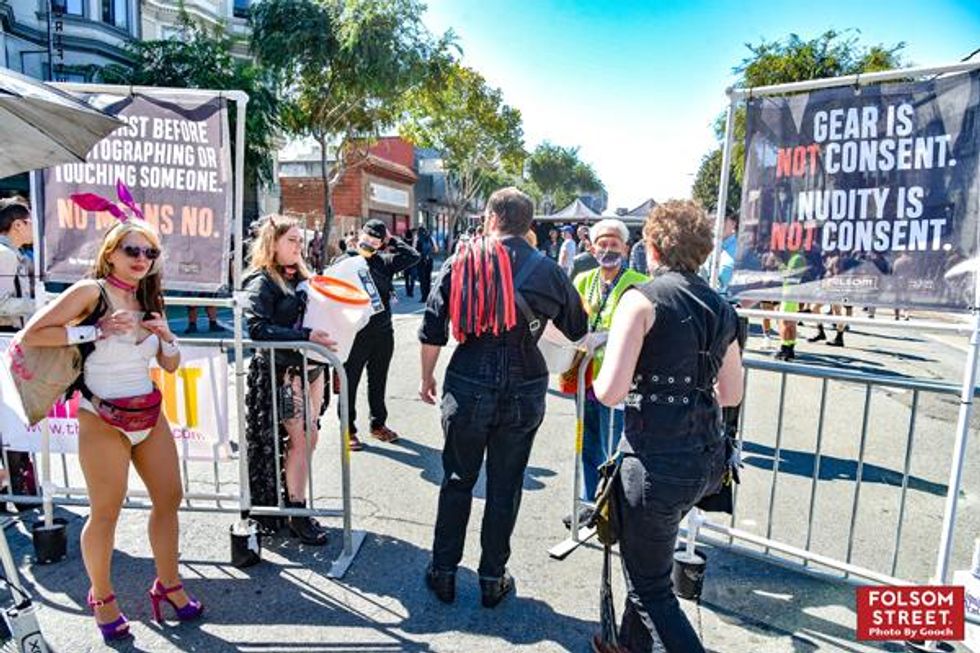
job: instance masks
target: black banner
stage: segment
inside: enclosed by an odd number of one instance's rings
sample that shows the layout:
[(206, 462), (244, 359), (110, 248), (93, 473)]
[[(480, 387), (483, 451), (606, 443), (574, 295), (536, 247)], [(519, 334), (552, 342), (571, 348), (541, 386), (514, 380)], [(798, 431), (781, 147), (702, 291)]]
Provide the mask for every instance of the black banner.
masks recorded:
[(747, 102), (746, 156), (738, 250), (730, 292), (740, 299), (942, 309), (968, 309), (974, 302), (973, 273), (977, 268), (980, 202), (980, 71), (917, 83), (898, 83), (861, 87), (846, 86), (783, 97), (753, 98)]
[(60, 282), (74, 282), (89, 272), (103, 235), (117, 220), (107, 212), (88, 212), (75, 205), (69, 197), (74, 193), (94, 193), (116, 202), (116, 181), (121, 180), (128, 186), (137, 205), (160, 235), (164, 252), (164, 287), (169, 290), (215, 291), (228, 281), (232, 225), (232, 187), (226, 101), (220, 97), (191, 102), (162, 94), (126, 96), (92, 95), (84, 98), (93, 105), (128, 122), (129, 127), (122, 127), (92, 148), (85, 163), (65, 164), (44, 171), (44, 257), (45, 279)]

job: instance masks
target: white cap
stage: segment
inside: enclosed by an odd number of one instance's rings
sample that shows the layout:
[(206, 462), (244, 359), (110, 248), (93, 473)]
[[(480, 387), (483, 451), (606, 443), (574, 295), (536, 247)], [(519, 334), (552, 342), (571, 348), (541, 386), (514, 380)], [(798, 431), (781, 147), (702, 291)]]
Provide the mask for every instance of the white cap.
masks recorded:
[(627, 227), (621, 220), (613, 218), (608, 218), (599, 221), (590, 228), (590, 239), (593, 243), (600, 237), (604, 235), (614, 235), (619, 237), (625, 244), (629, 239), (629, 232)]

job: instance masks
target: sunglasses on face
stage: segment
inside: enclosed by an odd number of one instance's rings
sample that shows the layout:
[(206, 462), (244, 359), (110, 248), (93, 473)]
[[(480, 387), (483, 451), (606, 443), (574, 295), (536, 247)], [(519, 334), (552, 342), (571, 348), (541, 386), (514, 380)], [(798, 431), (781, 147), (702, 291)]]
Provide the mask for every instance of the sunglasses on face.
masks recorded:
[(152, 247), (141, 247), (129, 245), (125, 245), (121, 249), (129, 258), (138, 259), (142, 254), (147, 260), (154, 261), (159, 257), (161, 253), (159, 249)]

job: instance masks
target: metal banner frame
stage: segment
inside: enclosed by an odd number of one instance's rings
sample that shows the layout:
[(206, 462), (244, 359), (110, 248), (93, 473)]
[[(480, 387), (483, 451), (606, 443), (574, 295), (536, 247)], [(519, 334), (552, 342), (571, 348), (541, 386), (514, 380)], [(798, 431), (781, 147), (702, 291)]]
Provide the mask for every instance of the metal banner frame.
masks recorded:
[[(741, 89), (729, 88), (725, 90), (729, 100), (716, 214), (714, 255), (711, 271), (712, 286), (718, 288), (718, 273), (726, 208), (735, 110), (739, 101), (760, 96), (782, 95), (807, 91), (845, 86), (857, 87), (896, 80), (974, 71), (980, 68), (980, 61), (969, 61), (939, 66), (901, 69)], [(962, 377), (958, 421), (939, 548), (933, 580), (938, 584), (945, 584), (949, 575), (949, 565), (964, 458), (972, 413), (977, 361), (980, 353), (980, 283), (980, 272), (974, 272), (974, 303), (970, 332), (970, 345)], [(849, 322), (838, 317), (835, 322)]]

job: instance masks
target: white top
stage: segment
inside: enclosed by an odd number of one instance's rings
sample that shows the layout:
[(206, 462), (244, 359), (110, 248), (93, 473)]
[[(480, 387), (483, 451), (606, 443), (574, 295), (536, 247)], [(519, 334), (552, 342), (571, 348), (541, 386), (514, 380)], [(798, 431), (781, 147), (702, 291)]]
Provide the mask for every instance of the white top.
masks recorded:
[(577, 246), (574, 240), (570, 239), (563, 242), (560, 249), (558, 264), (565, 270), (566, 274), (570, 274), (574, 265), (574, 261), (577, 251)]
[(149, 364), (159, 351), (160, 341), (156, 334), (150, 334), (144, 329), (138, 329), (142, 341), (136, 342), (137, 332), (108, 337), (95, 343), (95, 350), (86, 358), (83, 371), (85, 384), (92, 393), (99, 398), (110, 399), (139, 396), (152, 392), (153, 384), (149, 374)]

